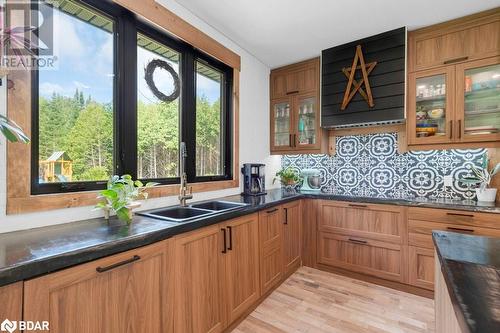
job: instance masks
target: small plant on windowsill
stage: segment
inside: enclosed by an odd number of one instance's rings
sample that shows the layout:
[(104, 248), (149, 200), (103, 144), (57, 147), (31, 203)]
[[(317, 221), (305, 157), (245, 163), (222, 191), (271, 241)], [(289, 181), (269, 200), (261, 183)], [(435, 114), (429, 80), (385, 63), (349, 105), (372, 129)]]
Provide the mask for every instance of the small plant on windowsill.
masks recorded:
[(18, 125), (3, 115), (0, 115), (0, 131), (7, 140), (11, 142), (29, 143), (30, 140)]
[(125, 175), (121, 176), (113, 175), (108, 181), (106, 189), (99, 192), (100, 195), (98, 197), (101, 201), (94, 207), (97, 209), (102, 209), (104, 212), (104, 216), (108, 221), (109, 217), (110, 211), (114, 211), (119, 219), (130, 224), (133, 216), (133, 209), (140, 206), (140, 202), (135, 201), (141, 199), (147, 199), (148, 194), (145, 190), (157, 185), (159, 183), (149, 182), (144, 185), (141, 181), (137, 180), (133, 181), (131, 175)]
[(490, 183), (495, 175), (500, 172), (500, 163), (490, 170), (488, 170), (488, 157), (485, 155), (483, 158), (483, 162), (481, 167), (479, 168), (473, 166), (471, 169), (473, 176), (464, 177), (459, 180), (465, 184), (476, 185), (480, 185), (476, 189), (476, 194), (478, 201), (489, 202), (495, 202), (497, 188), (489, 188)]

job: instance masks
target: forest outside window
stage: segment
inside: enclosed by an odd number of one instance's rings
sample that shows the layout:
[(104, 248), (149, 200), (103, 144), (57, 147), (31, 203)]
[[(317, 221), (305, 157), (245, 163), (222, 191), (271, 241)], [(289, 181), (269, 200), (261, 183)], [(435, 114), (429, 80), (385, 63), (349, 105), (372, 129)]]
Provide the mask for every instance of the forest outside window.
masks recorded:
[[(65, 32), (54, 35), (55, 48), (59, 50), (57, 70), (36, 70), (32, 80), (32, 194), (39, 194), (103, 189), (107, 179), (114, 174), (131, 174), (134, 178), (157, 181), (161, 184), (174, 184), (179, 182), (179, 143), (184, 140), (188, 149), (186, 170), (189, 182), (232, 180), (232, 69), (207, 55), (153, 27), (137, 20), (134, 15), (116, 5), (95, 0), (64, 0), (52, 8), (59, 24), (54, 30)], [(42, 2), (39, 6), (50, 6)]]

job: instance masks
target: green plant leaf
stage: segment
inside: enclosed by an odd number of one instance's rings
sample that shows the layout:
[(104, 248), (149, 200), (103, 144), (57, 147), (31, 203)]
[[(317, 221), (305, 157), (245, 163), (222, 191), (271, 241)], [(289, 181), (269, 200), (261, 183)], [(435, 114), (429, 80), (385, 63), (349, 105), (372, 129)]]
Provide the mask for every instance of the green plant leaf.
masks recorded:
[(500, 163), (499, 163), (491, 170), (491, 174), (490, 172), (491, 176), (492, 176), (496, 175), (499, 171), (500, 173)]
[(117, 210), (116, 211), (117, 216), (120, 220), (125, 221), (128, 223), (130, 223), (131, 220), (129, 214), (129, 209), (125, 207), (123, 207)]
[(100, 191), (100, 194), (107, 198), (114, 199), (118, 197), (118, 196), (117, 192), (111, 189), (108, 189)]

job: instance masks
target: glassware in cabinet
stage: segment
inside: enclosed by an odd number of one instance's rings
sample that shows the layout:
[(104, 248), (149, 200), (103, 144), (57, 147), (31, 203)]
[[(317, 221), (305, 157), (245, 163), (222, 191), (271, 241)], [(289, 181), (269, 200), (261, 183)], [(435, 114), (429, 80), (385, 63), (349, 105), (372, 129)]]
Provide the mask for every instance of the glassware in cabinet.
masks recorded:
[(291, 104), (287, 101), (285, 102), (278, 102), (273, 105), (273, 130), (274, 128), (273, 137), (273, 146), (277, 148), (282, 147), (291, 147), (291, 131), (290, 133), (291, 125), (290, 127), (291, 119)]
[(457, 109), (463, 109), (463, 114), (459, 122), (459, 126), (463, 120), (463, 128), (459, 129), (460, 133), (465, 141), (497, 140), (500, 136), (500, 63), (496, 63), (490, 64), (491, 60), (484, 60), (456, 66), (460, 80), (459, 85), (459, 94), (460, 104)]
[(318, 113), (316, 100), (316, 96), (305, 96), (301, 97), (298, 97), (297, 124), (297, 146), (307, 146), (316, 145), (318, 141)]

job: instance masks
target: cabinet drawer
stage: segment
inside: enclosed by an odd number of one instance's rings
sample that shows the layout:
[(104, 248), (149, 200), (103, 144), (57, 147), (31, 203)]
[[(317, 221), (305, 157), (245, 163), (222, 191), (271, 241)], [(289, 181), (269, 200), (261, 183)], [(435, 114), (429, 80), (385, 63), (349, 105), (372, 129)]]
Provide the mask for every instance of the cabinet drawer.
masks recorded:
[(428, 208), (410, 207), (408, 210), (408, 220), (414, 220), (429, 221), (447, 223), (458, 225), (464, 225), (476, 227), (495, 228), (500, 230), (500, 214), (490, 213), (481, 213), (464, 211)]
[(406, 230), (406, 208), (387, 205), (380, 205), (342, 202), (322, 201), (320, 207), (319, 230), (348, 236), (354, 236), (364, 238), (368, 238), (381, 241), (401, 244), (405, 242)]
[(500, 230), (496, 229), (482, 228), (481, 227), (465, 226), (453, 224), (414, 220), (409, 219), (408, 223), (409, 241), (409, 245), (417, 246), (431, 249), (433, 248), (432, 233), (433, 230), (437, 230), (455, 232), (496, 237), (500, 237)]
[(434, 250), (426, 248), (421, 248), (413, 246), (409, 246), (409, 273), (408, 278), (409, 284), (418, 287), (427, 289), (432, 290), (434, 289)]
[(407, 269), (406, 260), (407, 255), (406, 252), (407, 247), (400, 245), (370, 240), (321, 232), (319, 233), (318, 256), (319, 263), (328, 265), (375, 276), (389, 280), (401, 282), (406, 282)]

